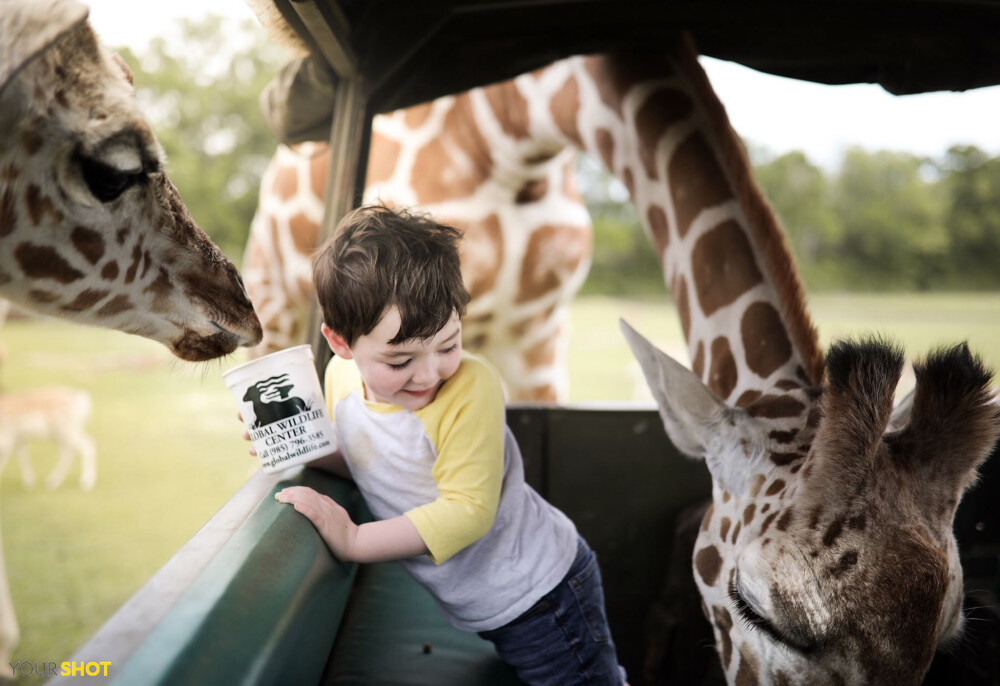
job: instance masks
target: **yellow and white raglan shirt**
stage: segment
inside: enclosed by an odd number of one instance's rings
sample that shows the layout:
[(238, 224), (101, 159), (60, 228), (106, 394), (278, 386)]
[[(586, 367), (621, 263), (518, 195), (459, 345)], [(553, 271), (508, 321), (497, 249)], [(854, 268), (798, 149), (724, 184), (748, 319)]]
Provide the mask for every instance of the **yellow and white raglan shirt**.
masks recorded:
[(402, 565), (432, 594), (445, 617), (460, 630), (481, 631), (497, 628), (521, 615), (560, 582), (570, 568), (577, 549), (577, 533), (573, 523), (524, 482), (523, 463), (516, 441), (506, 425), (503, 392), (497, 375), (483, 360), (465, 352), (457, 372), (442, 385), (432, 403), (417, 411), (365, 400), (362, 380), (354, 362), (334, 357), (326, 369), (325, 384), (327, 401), (341, 452), (372, 514), (379, 520), (405, 515), (413, 522), (431, 554), (403, 560)]

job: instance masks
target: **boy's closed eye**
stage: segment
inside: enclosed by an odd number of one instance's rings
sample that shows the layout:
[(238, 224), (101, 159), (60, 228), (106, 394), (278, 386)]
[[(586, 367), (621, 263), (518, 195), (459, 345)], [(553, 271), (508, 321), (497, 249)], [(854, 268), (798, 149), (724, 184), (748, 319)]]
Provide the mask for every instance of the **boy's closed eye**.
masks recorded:
[[(408, 367), (412, 361), (412, 357), (400, 362), (393, 363), (388, 361), (387, 364), (392, 370), (402, 370)], [(449, 354), (457, 351), (459, 346), (458, 343), (454, 343), (439, 351), (440, 354)]]

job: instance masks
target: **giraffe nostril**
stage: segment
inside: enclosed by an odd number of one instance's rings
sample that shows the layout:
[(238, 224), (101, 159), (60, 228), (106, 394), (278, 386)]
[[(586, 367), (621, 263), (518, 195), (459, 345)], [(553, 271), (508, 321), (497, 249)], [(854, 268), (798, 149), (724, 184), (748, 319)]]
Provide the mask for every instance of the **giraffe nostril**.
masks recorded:
[(231, 329), (224, 325), (212, 319), (210, 323), (216, 331), (215, 336), (220, 336), (228, 337), (228, 340), (232, 342), (232, 347), (249, 347), (258, 344), (262, 337), (262, 331), (259, 323), (252, 327), (247, 327), (246, 331), (239, 331)]
[(243, 304), (253, 309), (253, 304), (241, 274), (234, 269), (231, 274), (232, 279), (242, 295), (243, 299)]

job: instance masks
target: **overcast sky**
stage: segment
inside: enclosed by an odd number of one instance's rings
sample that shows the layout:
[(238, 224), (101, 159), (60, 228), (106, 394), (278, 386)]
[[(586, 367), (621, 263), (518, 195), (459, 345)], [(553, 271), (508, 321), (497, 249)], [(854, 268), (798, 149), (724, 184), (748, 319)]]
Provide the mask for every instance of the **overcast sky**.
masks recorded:
[[(831, 168), (836, 165), (845, 146), (859, 145), (871, 150), (884, 149), (938, 157), (952, 144), (973, 144), (996, 156), (1000, 156), (1000, 86), (966, 92), (893, 96), (874, 85), (827, 86), (767, 75), (727, 62), (702, 57), (707, 73), (729, 114), (732, 124), (743, 138), (776, 154), (795, 149), (804, 150), (813, 162)], [(84, 0), (91, 8), (91, 21), (105, 44), (140, 47), (155, 34), (170, 31), (177, 17), (197, 17), (211, 13), (253, 18), (253, 14), (243, 0)]]

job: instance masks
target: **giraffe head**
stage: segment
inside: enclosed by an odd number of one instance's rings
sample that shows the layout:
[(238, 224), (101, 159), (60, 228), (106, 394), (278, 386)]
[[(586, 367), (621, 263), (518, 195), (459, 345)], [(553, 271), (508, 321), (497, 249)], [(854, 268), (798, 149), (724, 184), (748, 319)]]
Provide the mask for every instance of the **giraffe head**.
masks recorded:
[(141, 335), (165, 344), (176, 356), (193, 361), (212, 359), (261, 340), (261, 328), (235, 267), (197, 226), (163, 169), (164, 154), (137, 105), (129, 71), (121, 60), (101, 47), (86, 19), (87, 9), (72, 0), (7, 0), (0, 15), (0, 179), (0, 295), (44, 314)]
[(707, 617), (713, 625), (722, 662), (730, 683), (791, 684), (920, 684), (937, 647), (960, 635), (962, 627), (962, 574), (952, 529), (956, 506), (1000, 434), (1000, 408), (990, 388), (990, 374), (964, 345), (935, 353), (916, 367), (916, 390), (893, 408), (893, 394), (903, 367), (903, 352), (881, 341), (837, 343), (829, 351), (823, 388), (786, 391), (760, 406), (732, 407), (721, 402), (698, 378), (623, 324), (626, 336), (643, 369), (670, 438), (685, 454), (705, 459), (714, 481), (713, 505), (703, 521), (695, 549), (694, 568)]

